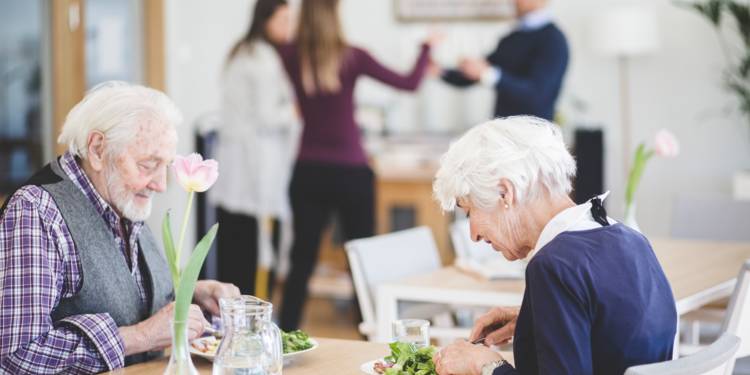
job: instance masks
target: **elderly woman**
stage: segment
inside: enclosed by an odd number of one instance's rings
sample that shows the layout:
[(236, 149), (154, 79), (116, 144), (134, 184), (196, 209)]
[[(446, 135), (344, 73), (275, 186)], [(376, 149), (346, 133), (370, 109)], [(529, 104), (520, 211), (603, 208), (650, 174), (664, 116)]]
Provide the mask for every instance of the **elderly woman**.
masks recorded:
[(621, 374), (630, 366), (671, 359), (677, 323), (674, 298), (667, 280), (646, 238), (639, 233), (607, 217), (599, 197), (577, 207), (568, 196), (575, 171), (574, 160), (566, 149), (560, 133), (554, 124), (538, 118), (521, 116), (498, 119), (476, 126), (451, 146), (443, 159), (434, 184), (434, 191), (444, 210), (451, 211), (457, 206), (464, 210), (470, 222), (472, 241), (485, 241), (509, 260), (530, 259), (526, 271), (526, 287), (521, 308), (495, 308), (477, 320), (470, 336), (471, 341), (484, 338), (484, 345), (489, 346), (513, 340), (515, 369), (496, 352), (484, 346), (463, 341), (452, 344), (437, 353), (434, 359), (438, 374)]

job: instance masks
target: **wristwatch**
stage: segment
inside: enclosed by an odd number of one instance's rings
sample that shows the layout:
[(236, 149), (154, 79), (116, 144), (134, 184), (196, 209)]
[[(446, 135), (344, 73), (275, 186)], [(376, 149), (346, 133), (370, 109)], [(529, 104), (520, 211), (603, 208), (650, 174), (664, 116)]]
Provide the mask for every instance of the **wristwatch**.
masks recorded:
[(507, 363), (504, 359), (500, 359), (502, 360), (494, 361), (485, 364), (482, 368), (481, 375), (492, 375), (495, 369)]

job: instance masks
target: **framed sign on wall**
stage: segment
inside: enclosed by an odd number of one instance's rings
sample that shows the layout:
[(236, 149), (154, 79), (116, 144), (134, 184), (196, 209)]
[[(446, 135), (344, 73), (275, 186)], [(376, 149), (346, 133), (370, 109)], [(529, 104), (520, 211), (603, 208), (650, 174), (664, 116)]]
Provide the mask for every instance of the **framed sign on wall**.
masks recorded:
[(397, 20), (403, 22), (439, 22), (462, 21), (488, 21), (503, 20), (512, 18), (515, 12), (513, 0), (394, 0), (395, 15)]

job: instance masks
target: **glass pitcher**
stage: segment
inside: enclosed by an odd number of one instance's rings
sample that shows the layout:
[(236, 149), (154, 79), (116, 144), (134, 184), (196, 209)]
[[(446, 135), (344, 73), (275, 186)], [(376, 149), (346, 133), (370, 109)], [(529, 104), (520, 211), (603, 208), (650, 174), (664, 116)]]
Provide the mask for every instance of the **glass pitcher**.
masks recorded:
[(236, 298), (220, 299), (220, 307), (223, 324), (224, 335), (214, 359), (213, 375), (278, 375), (282, 373), (283, 359), (283, 353), (280, 329), (271, 321), (272, 304), (252, 296), (242, 296)]

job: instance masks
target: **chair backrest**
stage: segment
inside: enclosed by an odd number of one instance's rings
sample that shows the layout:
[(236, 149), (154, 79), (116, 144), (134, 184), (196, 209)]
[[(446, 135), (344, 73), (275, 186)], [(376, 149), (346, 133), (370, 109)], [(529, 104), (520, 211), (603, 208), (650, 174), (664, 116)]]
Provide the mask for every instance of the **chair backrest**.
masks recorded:
[(368, 325), (374, 325), (376, 320), (374, 303), (376, 286), (381, 283), (430, 272), (440, 268), (441, 264), (437, 247), (430, 229), (425, 226), (415, 228), (367, 238), (348, 241), (345, 246), (364, 323)]
[(683, 357), (675, 360), (645, 365), (631, 367), (626, 370), (625, 375), (724, 375), (727, 368), (733, 364), (735, 354), (739, 348), (741, 341), (738, 337), (730, 334), (723, 334), (719, 339), (709, 346), (689, 356)]
[[(736, 284), (726, 312), (725, 319), (723, 323), (722, 332), (736, 336), (740, 338), (742, 342), (734, 358), (750, 355), (750, 260), (746, 260), (742, 267), (738, 276)], [(734, 360), (732, 365), (725, 374), (731, 375), (734, 365)]]
[(478, 260), (495, 255), (496, 253), (489, 244), (481, 241), (475, 242), (471, 240), (469, 224), (468, 220), (462, 219), (464, 220), (456, 220), (451, 226), (451, 238), (457, 258), (475, 259)]
[(524, 278), (525, 263), (518, 261), (512, 262), (507, 260), (499, 253), (493, 249), (491, 245), (483, 241), (474, 242), (471, 238), (469, 221), (464, 219), (455, 221), (451, 227), (451, 237), (454, 248), (456, 254), (455, 265), (471, 272), (476, 272), (483, 277), (492, 279), (511, 278)]
[(698, 196), (690, 195), (681, 195), (675, 200), (672, 212), (671, 229), (671, 236), (675, 238), (683, 238), (713, 240), (744, 241), (750, 241), (750, 230), (748, 230), (747, 221), (750, 216), (750, 202), (734, 200), (730, 196), (716, 195), (702, 195)]

